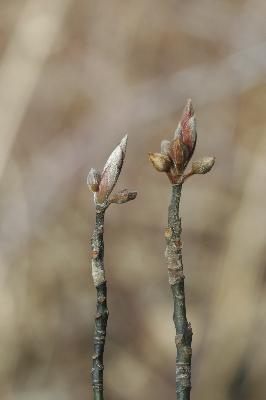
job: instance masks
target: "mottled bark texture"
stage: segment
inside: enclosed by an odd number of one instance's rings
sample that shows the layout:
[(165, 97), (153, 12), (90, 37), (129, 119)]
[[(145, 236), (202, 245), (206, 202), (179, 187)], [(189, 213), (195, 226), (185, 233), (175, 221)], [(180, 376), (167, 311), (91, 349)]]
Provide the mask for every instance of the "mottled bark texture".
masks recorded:
[(198, 174), (205, 174), (211, 170), (215, 161), (214, 157), (205, 157), (192, 163), (191, 169), (186, 174), (185, 170), (194, 152), (197, 140), (196, 120), (194, 110), (190, 99), (188, 100), (181, 119), (174, 134), (174, 138), (170, 141), (164, 139), (161, 143), (161, 153), (149, 153), (149, 159), (157, 171), (161, 172), (165, 172), (169, 179), (172, 187), (172, 194), (171, 201), (168, 212), (168, 226), (165, 231), (165, 237), (167, 245), (166, 250), (166, 257), (168, 268), (169, 280), (174, 302), (174, 311), (173, 318), (176, 330), (176, 337), (175, 339), (177, 352), (176, 361), (176, 390), (177, 400), (190, 400), (191, 385), (192, 329), (190, 323), (187, 322), (184, 284), (183, 263), (182, 264), (181, 220), (179, 214), (179, 207), (182, 187), (185, 181), (192, 176)]
[(191, 346), (192, 340), (192, 331), (190, 323), (187, 322), (186, 311), (183, 268), (182, 257), (182, 249), (181, 234), (182, 230), (181, 223), (181, 219), (179, 215), (179, 208), (182, 186), (182, 184), (177, 184), (172, 186), (172, 191), (171, 202), (168, 211), (168, 226), (165, 231), (165, 236), (167, 245), (165, 254), (168, 266), (169, 284), (170, 284), (174, 303), (174, 312), (173, 316), (176, 332), (176, 336), (175, 340), (177, 352), (176, 359), (176, 392), (178, 400), (186, 400), (190, 399), (191, 381), (191, 362), (192, 350)]
[(105, 277), (104, 258), (104, 220), (106, 209), (112, 204), (122, 204), (135, 199), (138, 192), (131, 192), (126, 189), (111, 195), (120, 174), (125, 156), (127, 141), (127, 136), (125, 136), (109, 157), (101, 173), (93, 168), (90, 171), (87, 178), (87, 183), (89, 187), (94, 194), (94, 199), (96, 210), (96, 221), (94, 230), (91, 241), (92, 275), (97, 296), (96, 305), (95, 328), (93, 342), (94, 350), (92, 358), (92, 383), (94, 400), (104, 400), (104, 365), (103, 358), (105, 345), (108, 316), (107, 297), (107, 286)]
[(108, 315), (107, 300), (107, 287), (105, 278), (104, 263), (104, 242), (103, 238), (104, 230), (104, 221), (105, 209), (96, 209), (96, 222), (91, 241), (92, 253), (92, 274), (97, 293), (96, 313), (95, 320), (95, 329), (93, 341), (94, 347), (94, 352), (92, 358), (92, 381), (94, 397), (94, 400), (103, 400), (103, 369), (104, 371), (103, 357), (105, 344)]

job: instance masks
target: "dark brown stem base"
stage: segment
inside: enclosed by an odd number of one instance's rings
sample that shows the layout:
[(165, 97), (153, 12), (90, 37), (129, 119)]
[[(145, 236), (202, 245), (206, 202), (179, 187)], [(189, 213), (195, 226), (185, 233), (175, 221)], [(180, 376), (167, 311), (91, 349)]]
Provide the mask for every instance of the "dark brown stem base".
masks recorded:
[(179, 208), (182, 186), (182, 184), (172, 185), (172, 194), (171, 201), (168, 212), (168, 227), (165, 231), (165, 236), (167, 245), (166, 250), (166, 257), (168, 268), (169, 280), (174, 302), (174, 311), (173, 318), (176, 330), (176, 336), (175, 340), (177, 352), (176, 361), (176, 390), (177, 400), (189, 400), (191, 388), (191, 364), (192, 350), (191, 346), (192, 340), (192, 331), (190, 323), (187, 322), (186, 311), (183, 267), (182, 258), (182, 254), (181, 231), (182, 233), (181, 220), (179, 214)]
[(103, 238), (104, 226), (104, 219), (105, 209), (96, 209), (96, 225), (91, 239), (92, 255), (92, 273), (94, 284), (96, 288), (97, 296), (95, 323), (95, 330), (93, 342), (94, 346), (94, 352), (92, 358), (92, 381), (94, 400), (104, 400), (103, 389), (103, 374), (104, 370), (103, 357), (105, 344), (108, 315), (107, 300), (107, 287), (105, 279), (104, 266), (104, 242)]

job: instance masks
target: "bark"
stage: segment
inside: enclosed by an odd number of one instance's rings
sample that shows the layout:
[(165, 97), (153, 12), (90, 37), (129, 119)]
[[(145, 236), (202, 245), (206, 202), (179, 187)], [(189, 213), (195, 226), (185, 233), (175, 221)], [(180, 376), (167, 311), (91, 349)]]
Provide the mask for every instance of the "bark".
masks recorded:
[(174, 310), (173, 319), (176, 331), (176, 336), (175, 340), (177, 352), (176, 359), (176, 392), (177, 400), (189, 400), (191, 388), (191, 364), (192, 350), (191, 346), (192, 340), (192, 329), (190, 324), (187, 320), (186, 313), (184, 282), (183, 266), (182, 259), (182, 252), (181, 231), (182, 233), (181, 220), (179, 214), (179, 208), (182, 186), (182, 184), (172, 185), (172, 191), (171, 202), (168, 211), (168, 226), (165, 231), (165, 236), (167, 245), (166, 250), (166, 257), (168, 268), (169, 281), (173, 297), (174, 305)]
[(104, 368), (103, 359), (106, 335), (107, 322), (108, 318), (107, 297), (107, 287), (105, 278), (104, 263), (104, 242), (103, 238), (104, 228), (104, 224), (105, 208), (96, 208), (96, 222), (91, 241), (92, 253), (92, 271), (93, 281), (96, 288), (97, 296), (95, 324), (95, 329), (93, 341), (94, 347), (94, 352), (92, 358), (92, 380), (94, 400), (104, 400), (103, 388), (103, 372)]

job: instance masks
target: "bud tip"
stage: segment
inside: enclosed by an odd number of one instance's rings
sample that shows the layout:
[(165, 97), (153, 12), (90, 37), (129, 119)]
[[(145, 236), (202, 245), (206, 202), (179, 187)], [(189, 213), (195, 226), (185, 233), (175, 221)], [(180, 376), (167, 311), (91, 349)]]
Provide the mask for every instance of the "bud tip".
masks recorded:
[(128, 135), (126, 133), (125, 135), (122, 139), (120, 143), (120, 146), (124, 156), (125, 156), (127, 144), (128, 139)]

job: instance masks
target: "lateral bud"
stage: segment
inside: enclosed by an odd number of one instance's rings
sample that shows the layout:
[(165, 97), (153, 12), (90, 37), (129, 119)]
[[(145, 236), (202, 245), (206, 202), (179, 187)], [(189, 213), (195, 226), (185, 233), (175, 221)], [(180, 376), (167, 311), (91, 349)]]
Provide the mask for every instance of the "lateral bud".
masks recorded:
[(101, 174), (100, 172), (93, 168), (91, 168), (87, 177), (87, 184), (93, 193), (94, 192), (98, 192), (101, 178)]
[(205, 174), (209, 172), (212, 168), (215, 162), (215, 158), (213, 157), (203, 157), (202, 159), (192, 162), (192, 173), (195, 174)]
[(165, 154), (157, 153), (149, 153), (149, 158), (152, 164), (157, 171), (162, 172), (169, 172), (171, 168), (172, 164), (172, 162), (169, 156)]
[(126, 189), (125, 189), (121, 191), (113, 194), (109, 199), (110, 204), (111, 203), (122, 204), (135, 199), (137, 195), (137, 192), (135, 191), (131, 192)]

